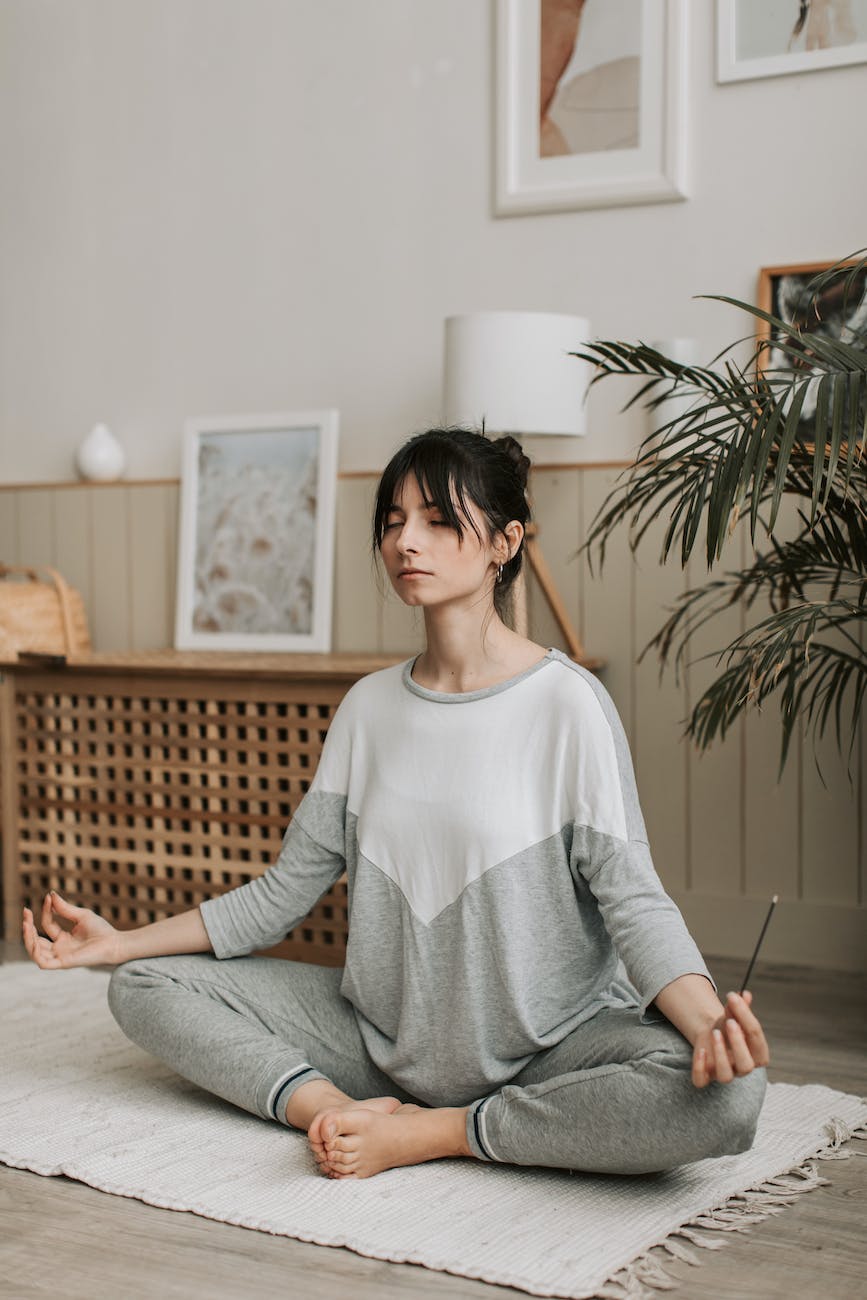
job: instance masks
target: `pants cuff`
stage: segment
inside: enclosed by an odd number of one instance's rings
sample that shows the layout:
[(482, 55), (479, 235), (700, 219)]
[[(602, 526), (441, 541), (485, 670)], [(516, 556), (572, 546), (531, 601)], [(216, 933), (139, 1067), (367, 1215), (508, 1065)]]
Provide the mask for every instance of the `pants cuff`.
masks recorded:
[(488, 1138), (486, 1108), (496, 1094), (492, 1094), (471, 1104), (468, 1110), (466, 1120), (466, 1131), (468, 1143), (471, 1151), (476, 1158), (488, 1162), (500, 1162), (498, 1157), (493, 1152)]
[(285, 1110), (289, 1099), (297, 1088), (316, 1079), (326, 1079), (321, 1072), (304, 1062), (281, 1074), (268, 1091), (265, 1108), (269, 1117), (289, 1128), (298, 1130), (286, 1120)]

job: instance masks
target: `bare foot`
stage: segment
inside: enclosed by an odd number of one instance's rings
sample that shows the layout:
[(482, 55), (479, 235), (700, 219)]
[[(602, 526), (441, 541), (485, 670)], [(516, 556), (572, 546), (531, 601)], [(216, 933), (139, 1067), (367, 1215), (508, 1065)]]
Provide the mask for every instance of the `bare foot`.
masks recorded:
[(335, 1178), (365, 1178), (387, 1169), (450, 1156), (472, 1155), (465, 1136), (466, 1108), (425, 1108), (404, 1104), (391, 1114), (376, 1113), (362, 1109), (347, 1111), (333, 1109), (324, 1113), (320, 1125), (328, 1162), (328, 1176)]
[(362, 1109), (379, 1113), (390, 1114), (402, 1107), (399, 1098), (384, 1096), (375, 1098), (356, 1100), (352, 1099), (337, 1106), (331, 1106), (317, 1113), (308, 1126), (308, 1141), (312, 1152), (323, 1173), (329, 1173), (328, 1158), (321, 1132), (321, 1127), (324, 1116), (355, 1111)]

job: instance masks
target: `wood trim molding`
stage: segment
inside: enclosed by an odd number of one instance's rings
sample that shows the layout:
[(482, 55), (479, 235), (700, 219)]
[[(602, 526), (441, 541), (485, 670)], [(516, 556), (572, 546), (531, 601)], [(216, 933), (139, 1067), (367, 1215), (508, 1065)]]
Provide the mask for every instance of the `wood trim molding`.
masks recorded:
[[(106, 482), (81, 480), (8, 483), (0, 484), (0, 493), (37, 490), (100, 489), (124, 487), (178, 486), (181, 479), (176, 478), (119, 479)], [(533, 462), (531, 471), (599, 470), (630, 467), (634, 462), (627, 460), (565, 462)], [(337, 480), (377, 479), (381, 474), (382, 469), (338, 470)]]

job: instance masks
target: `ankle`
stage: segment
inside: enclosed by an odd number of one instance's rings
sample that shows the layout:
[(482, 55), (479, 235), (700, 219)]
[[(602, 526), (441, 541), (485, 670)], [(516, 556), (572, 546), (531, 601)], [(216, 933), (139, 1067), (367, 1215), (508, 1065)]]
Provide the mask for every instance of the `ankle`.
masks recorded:
[(452, 1127), (451, 1131), (454, 1144), (453, 1155), (474, 1158), (474, 1153), (471, 1149), (467, 1135), (467, 1118), (469, 1107), (453, 1108)]
[(430, 1143), (430, 1158), (470, 1157), (474, 1155), (470, 1147), (466, 1133), (467, 1107), (446, 1107), (420, 1111), (419, 1122), (425, 1127)]
[(320, 1079), (302, 1085), (295, 1090), (286, 1103), (285, 1114), (288, 1123), (294, 1127), (307, 1131), (315, 1115), (328, 1108), (344, 1104), (352, 1099), (328, 1080)]

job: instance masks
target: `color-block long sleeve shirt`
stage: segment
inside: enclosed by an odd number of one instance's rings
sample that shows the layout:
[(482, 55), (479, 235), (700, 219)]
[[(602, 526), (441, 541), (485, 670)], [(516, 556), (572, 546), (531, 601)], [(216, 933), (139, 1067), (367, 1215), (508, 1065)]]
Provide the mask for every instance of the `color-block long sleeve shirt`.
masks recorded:
[(412, 679), (413, 659), (364, 677), (349, 690), (333, 717), (314, 778), (289, 824), (278, 860), (262, 877), (200, 907), (217, 958), (242, 955), (280, 941), (347, 870), (350, 925), (341, 991), (354, 1008), (364, 1042), (374, 1062), (405, 1090), (431, 1105), (463, 1105), (509, 1080), (534, 1056), (606, 1006), (634, 1006), (647, 1018), (658, 1014), (649, 1006), (664, 986), (685, 973), (710, 974), (676, 906), (664, 890), (652, 862), (627, 740), (613, 701), (598, 679), (553, 647), (531, 668), (491, 688), (452, 694), (429, 690)]

